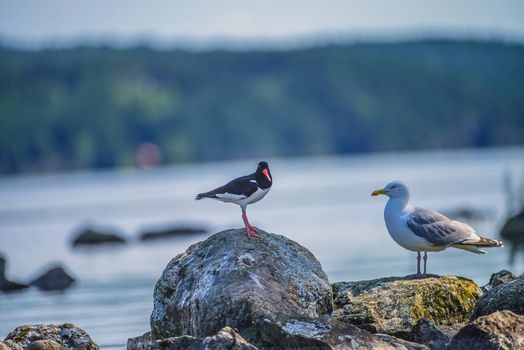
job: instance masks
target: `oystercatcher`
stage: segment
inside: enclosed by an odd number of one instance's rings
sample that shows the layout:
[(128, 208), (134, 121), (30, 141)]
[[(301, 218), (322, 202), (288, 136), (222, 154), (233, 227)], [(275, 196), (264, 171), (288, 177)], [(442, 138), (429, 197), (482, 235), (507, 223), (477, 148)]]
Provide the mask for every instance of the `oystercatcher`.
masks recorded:
[[(479, 236), (472, 227), (464, 223), (450, 219), (436, 211), (415, 207), (409, 203), (409, 190), (407, 186), (398, 180), (387, 184), (384, 188), (373, 191), (371, 196), (385, 195), (389, 197), (384, 213), (386, 227), (394, 241), (405, 249), (417, 252), (417, 272), (416, 277), (426, 277), (427, 251), (434, 252), (441, 251), (449, 247), (457, 248), (484, 255), (486, 251), (479, 248), (502, 247), (502, 242), (492, 239)], [(420, 269), (421, 252), (424, 252), (424, 266), (422, 275)]]
[(226, 184), (208, 192), (198, 194), (195, 199), (198, 200), (205, 198), (209, 198), (228, 203), (234, 203), (240, 205), (242, 212), (242, 217), (245, 227), (245, 232), (248, 238), (258, 235), (258, 229), (250, 224), (247, 217), (246, 212), (247, 205), (257, 202), (263, 198), (269, 191), (272, 185), (272, 177), (267, 162), (261, 160), (255, 172), (249, 175), (240, 177), (233, 180)]

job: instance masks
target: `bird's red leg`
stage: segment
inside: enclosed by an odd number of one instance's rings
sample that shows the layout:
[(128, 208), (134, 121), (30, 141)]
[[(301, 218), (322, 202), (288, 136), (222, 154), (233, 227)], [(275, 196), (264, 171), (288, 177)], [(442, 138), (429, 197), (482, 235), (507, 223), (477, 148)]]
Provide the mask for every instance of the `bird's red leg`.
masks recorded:
[(242, 218), (244, 222), (245, 227), (245, 231), (248, 238), (250, 238), (258, 235), (258, 230), (253, 226), (251, 226), (248, 220), (245, 210), (242, 210)]
[(246, 214), (244, 210), (242, 210), (242, 217), (245, 227), (245, 233), (248, 238), (251, 238), (251, 233), (249, 229), (249, 222), (248, 222)]

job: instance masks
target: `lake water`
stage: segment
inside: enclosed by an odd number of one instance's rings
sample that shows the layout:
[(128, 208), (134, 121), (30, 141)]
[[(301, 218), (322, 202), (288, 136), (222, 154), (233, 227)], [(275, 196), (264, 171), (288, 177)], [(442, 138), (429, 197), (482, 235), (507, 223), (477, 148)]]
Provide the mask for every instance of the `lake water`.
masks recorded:
[[(240, 208), (233, 205), (212, 201), (193, 201), (194, 195), (254, 170), (258, 160), (177, 166), (147, 171), (111, 171), (39, 176), (0, 178), (0, 253), (8, 257), (8, 277), (25, 282), (55, 263), (62, 263), (79, 282), (65, 293), (45, 293), (32, 289), (16, 294), (0, 294), (0, 339), (19, 324), (49, 322), (55, 323), (71, 322), (86, 330), (103, 349), (123, 349), (128, 338), (148, 331), (154, 284), (171, 258), (206, 236), (194, 236), (151, 243), (138, 243), (137, 236), (144, 229), (183, 224), (205, 225), (213, 233), (223, 229), (242, 227)], [(491, 214), (488, 220), (468, 221), (482, 236), (497, 237), (506, 211), (503, 183), (504, 172), (511, 170), (520, 180), (524, 165), (524, 147), (468, 151), (365, 155), (323, 158), (269, 159), (275, 184), (265, 199), (247, 209), (251, 222), (266, 231), (283, 234), (310, 249), (322, 264), (331, 281), (364, 279), (414, 273), (416, 266), (415, 254), (404, 250), (395, 244), (386, 231), (383, 219), (384, 197), (370, 197), (371, 191), (394, 179), (402, 179), (410, 188), (414, 204), (441, 210), (447, 210), (465, 206), (480, 209)], [(482, 256), (454, 249), (429, 254), (428, 272), (464, 276), (482, 284), (486, 283), (491, 273), (506, 268), (518, 273), (524, 273), (524, 257), (518, 257), (516, 266), (508, 266), (508, 248), (497, 248)], [(74, 232), (85, 225), (116, 228), (131, 241), (124, 247), (90, 250), (71, 250), (70, 241)]]

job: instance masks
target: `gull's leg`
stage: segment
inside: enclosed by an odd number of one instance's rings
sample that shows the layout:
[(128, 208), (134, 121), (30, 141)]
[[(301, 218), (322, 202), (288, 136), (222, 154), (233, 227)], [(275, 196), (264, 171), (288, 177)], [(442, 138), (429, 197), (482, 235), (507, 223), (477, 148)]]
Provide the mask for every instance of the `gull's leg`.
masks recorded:
[(417, 252), (417, 276), (420, 276), (421, 275), (420, 266), (421, 256), (420, 252)]
[(424, 263), (423, 276), (426, 277), (426, 273), (427, 257), (427, 253), (425, 250), (424, 254), (424, 258), (423, 256)]
[(245, 228), (245, 232), (247, 237), (250, 238), (258, 235), (258, 233), (257, 229), (250, 225), (250, 224), (247, 217), (246, 211), (246, 207), (243, 206), (242, 209), (242, 218), (244, 222)]

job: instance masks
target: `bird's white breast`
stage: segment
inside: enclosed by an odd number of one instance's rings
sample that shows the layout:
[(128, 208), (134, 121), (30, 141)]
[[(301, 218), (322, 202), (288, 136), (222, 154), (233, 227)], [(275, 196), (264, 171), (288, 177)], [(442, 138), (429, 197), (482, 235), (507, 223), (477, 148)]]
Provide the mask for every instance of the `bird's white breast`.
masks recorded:
[(390, 235), (396, 243), (406, 249), (413, 251), (438, 251), (444, 249), (443, 247), (436, 247), (425, 239), (414, 234), (408, 226), (407, 222), (409, 215), (414, 209), (411, 205), (403, 206), (396, 202), (394, 199), (390, 199), (385, 207), (384, 216), (387, 229)]
[(256, 192), (255, 192), (250, 196), (240, 201), (243, 204), (251, 204), (259, 201), (269, 192), (270, 188), (265, 189), (257, 188)]

